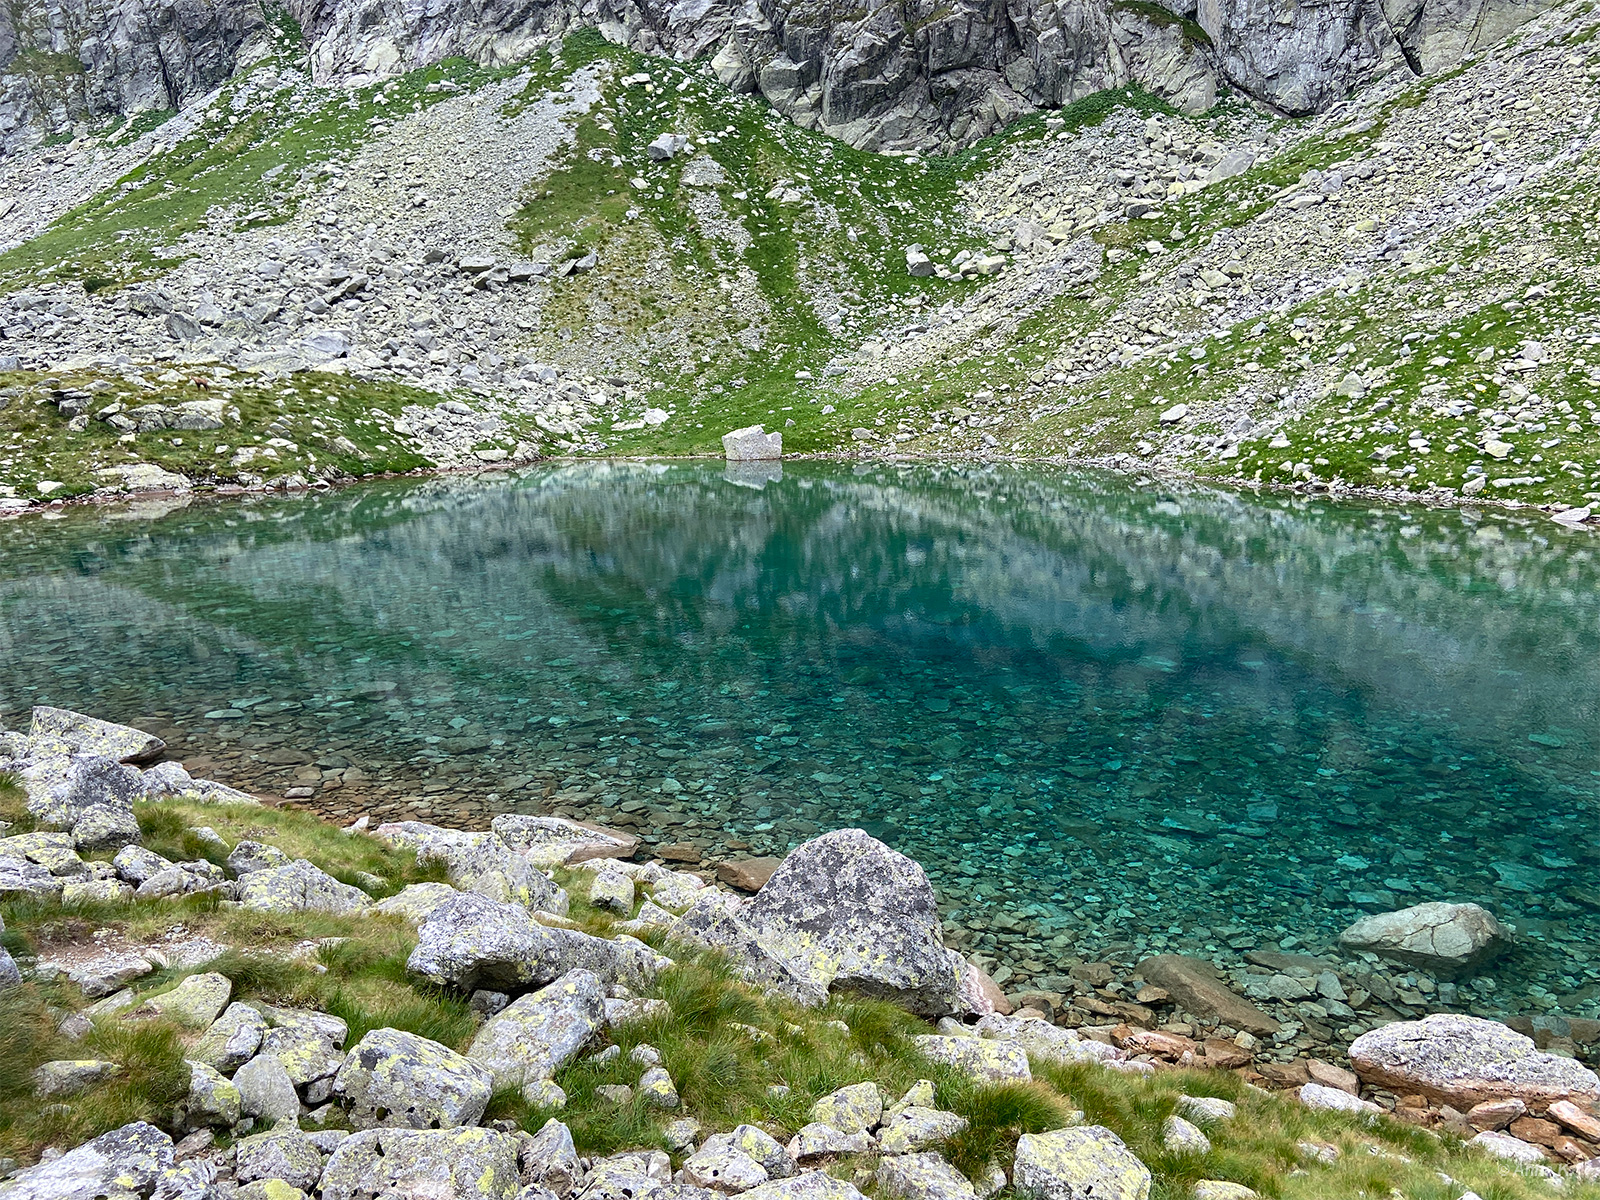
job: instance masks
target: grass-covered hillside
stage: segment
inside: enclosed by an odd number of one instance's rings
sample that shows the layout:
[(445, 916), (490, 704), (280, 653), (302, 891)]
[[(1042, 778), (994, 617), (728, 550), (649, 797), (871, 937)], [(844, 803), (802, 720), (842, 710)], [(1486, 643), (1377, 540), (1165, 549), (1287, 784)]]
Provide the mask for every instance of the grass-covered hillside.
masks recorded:
[[(350, 90), (311, 82), (292, 27), (215, 95), (164, 122), (145, 118), (11, 163), (0, 187), (39, 198), (0, 219), (1, 361), (0, 494), (16, 504), (125, 486), (128, 466), (147, 463), (202, 484), (296, 482), (418, 467), (476, 465), (546, 454), (718, 454), (723, 431), (757, 421), (784, 432), (786, 451), (1113, 459), (1247, 482), (1371, 488), (1581, 507), (1600, 484), (1596, 405), (1594, 105), (1600, 85), (1599, 16), (1568, 2), (1448, 74), (1388, 78), (1315, 119), (1284, 122), (1233, 98), (1195, 118), (1134, 92), (1103, 93), (1025, 120), (950, 160), (867, 154), (786, 122), (757, 98), (729, 94), (706, 65), (649, 58), (581, 32), (529, 62), (488, 70), (457, 60)], [(102, 412), (225, 394), (233, 405), (220, 427), (191, 434), (150, 421), (107, 423)]]

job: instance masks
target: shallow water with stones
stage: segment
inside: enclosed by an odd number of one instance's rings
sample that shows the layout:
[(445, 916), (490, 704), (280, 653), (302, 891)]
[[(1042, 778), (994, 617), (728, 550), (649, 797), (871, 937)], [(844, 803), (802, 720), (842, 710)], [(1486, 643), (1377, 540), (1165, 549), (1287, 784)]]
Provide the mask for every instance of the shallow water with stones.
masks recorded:
[(0, 722), (20, 726), (31, 703), (52, 703), (155, 729), (193, 769), (345, 819), (367, 812), (473, 826), (497, 811), (559, 811), (617, 824), (704, 861), (782, 852), (824, 829), (858, 824), (924, 863), (947, 906), (953, 940), (1015, 986), (1049, 983), (1071, 961), (1177, 949), (1236, 959), (1249, 948), (1323, 949), (1357, 915), (1447, 897), (1480, 901), (1520, 929), (1521, 949), (1476, 985), (1428, 998), (1484, 1011), (1600, 1013), (1600, 827), (1596, 820), (1600, 677), (1600, 543), (1537, 514), (1436, 510), (1263, 495), (1040, 467), (800, 464), (739, 474), (718, 464), (583, 463), (486, 476), (382, 482), (333, 493), (68, 510), (0, 525)]

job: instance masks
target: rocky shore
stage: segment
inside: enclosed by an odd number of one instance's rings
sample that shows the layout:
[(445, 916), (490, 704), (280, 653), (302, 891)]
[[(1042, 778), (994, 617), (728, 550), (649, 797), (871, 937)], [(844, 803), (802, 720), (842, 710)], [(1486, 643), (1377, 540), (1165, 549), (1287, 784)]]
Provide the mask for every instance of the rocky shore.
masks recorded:
[[(10, 1066), (0, 1136), (31, 1160), (12, 1163), (0, 1196), (287, 1197), (441, 1196), (711, 1199), (715, 1197), (961, 1200), (1002, 1190), (1042, 1200), (1167, 1194), (1233, 1200), (1278, 1186), (1241, 1157), (1252, 1126), (1300, 1129), (1295, 1171), (1326, 1172), (1324, 1195), (1350, 1195), (1339, 1173), (1352, 1152), (1381, 1156), (1396, 1171), (1444, 1164), (1462, 1195), (1501, 1179), (1571, 1188), (1600, 1172), (1600, 1080), (1583, 1061), (1588, 1025), (1542, 1017), (1530, 1028), (1428, 1009), (1427, 996), (1455, 986), (1507, 947), (1511, 933), (1476, 905), (1427, 905), (1361, 920), (1341, 940), (1363, 965), (1257, 952), (1242, 983), (1200, 957), (1157, 954), (1120, 971), (1107, 963), (1064, 964), (1059, 991), (1007, 992), (948, 941), (935, 894), (920, 866), (857, 828), (824, 832), (777, 861), (746, 860), (699, 872), (643, 855), (633, 834), (557, 816), (504, 814), (477, 831), (362, 817), (343, 830), (187, 773), (151, 734), (60, 709), (36, 708), (29, 731), (2, 735), (14, 831), (0, 841), (0, 911), (7, 917), (0, 996), (9, 1023), (53, 1023), (28, 1058), (59, 1044), (130, 1054), (137, 1038), (161, 1033), (179, 1078), (133, 1122), (93, 1128), (139, 1104), (132, 1063), (87, 1052)], [(1420, 1020), (1384, 1007), (1344, 1054), (1322, 1052), (1272, 1012), (1368, 1008), (1371, 988), (1404, 971)], [(30, 1109), (95, 1135), (79, 1144), (14, 1144)], [(397, 1024), (354, 995), (377, 979), (418, 999)], [(1438, 1134), (1402, 1155), (1388, 1148), (1405, 1124)], [(1031, 1116), (994, 1117), (1000, 1095), (1033, 1097)], [(284, 942), (287, 953), (220, 937), (229, 928)], [(1138, 1120), (1109, 1101), (1107, 1089), (1145, 1096)], [(367, 942), (393, 942), (387, 969), (360, 957)], [(1206, 1177), (1203, 1168), (1229, 1163), (1244, 1179)], [(704, 1056), (729, 1056), (708, 1080)]]

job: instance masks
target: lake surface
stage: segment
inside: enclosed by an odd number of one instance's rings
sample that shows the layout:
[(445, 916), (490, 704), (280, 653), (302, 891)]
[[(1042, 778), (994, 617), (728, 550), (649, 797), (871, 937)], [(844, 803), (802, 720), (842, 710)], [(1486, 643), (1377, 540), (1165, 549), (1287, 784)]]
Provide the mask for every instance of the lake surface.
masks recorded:
[(1226, 491), (1043, 468), (803, 464), (731, 478), (722, 466), (583, 463), (502, 475), (379, 483), (330, 494), (67, 511), (0, 524), (0, 720), (14, 727), (41, 701), (154, 728), (192, 768), (269, 795), (300, 787), (319, 811), (480, 823), (493, 811), (561, 811), (630, 826), (655, 845), (693, 845), (710, 859), (782, 852), (824, 829), (859, 824), (925, 864), (950, 910), (960, 944), (1018, 984), (1048, 983), (1068, 959), (1182, 950), (1237, 958), (1249, 948), (1324, 949), (1358, 915), (1433, 899), (1476, 899), (1519, 928), (1523, 948), (1488, 977), (1443, 999), (1479, 1009), (1595, 1015), (1600, 976), (1600, 760), (1600, 543), (1532, 514), (1415, 509)]

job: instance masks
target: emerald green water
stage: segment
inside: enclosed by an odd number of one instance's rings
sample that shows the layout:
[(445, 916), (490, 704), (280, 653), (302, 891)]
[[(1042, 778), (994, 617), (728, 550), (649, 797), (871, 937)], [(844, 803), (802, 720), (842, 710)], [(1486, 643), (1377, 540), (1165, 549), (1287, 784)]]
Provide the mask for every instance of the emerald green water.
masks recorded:
[(1593, 540), (1534, 514), (1439, 511), (1244, 494), (1063, 470), (787, 464), (780, 480), (728, 480), (721, 466), (594, 463), (489, 477), (393, 482), (304, 497), (198, 502), (171, 511), (91, 509), (0, 524), (0, 720), (17, 726), (36, 701), (147, 724), (225, 781), (277, 794), (299, 784), (329, 813), (418, 811), (467, 820), (497, 809), (561, 810), (629, 824), (655, 844), (692, 842), (712, 857), (781, 852), (824, 828), (861, 824), (927, 866), (969, 951), (1047, 986), (1066, 958), (1172, 949), (1237, 957), (1250, 947), (1324, 950), (1357, 915), (1434, 899), (1476, 899), (1518, 927), (1523, 948), (1482, 983), (1434, 997), (1481, 1008), (1596, 1013), (1600, 900), (1596, 742), (1600, 671), (1600, 565)]

